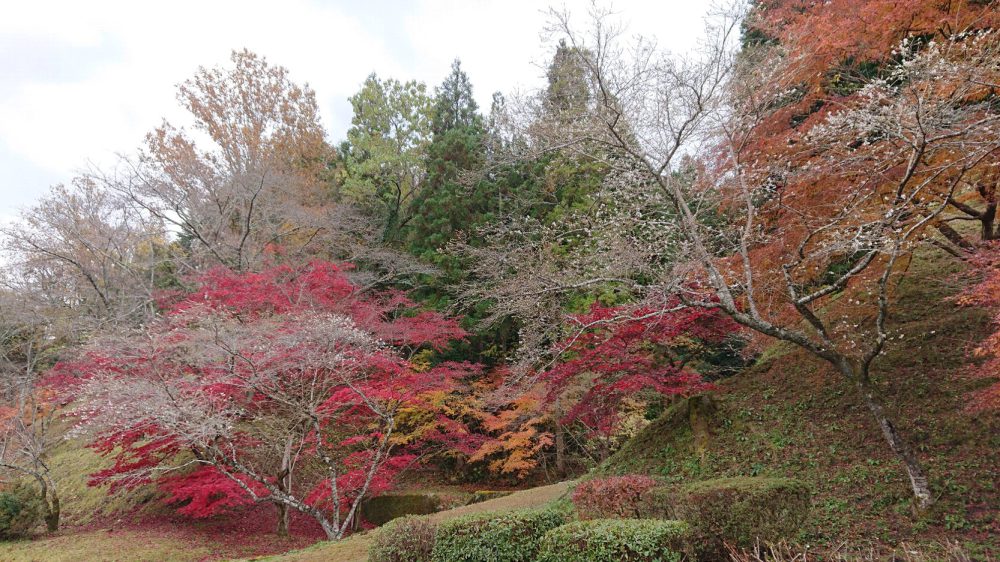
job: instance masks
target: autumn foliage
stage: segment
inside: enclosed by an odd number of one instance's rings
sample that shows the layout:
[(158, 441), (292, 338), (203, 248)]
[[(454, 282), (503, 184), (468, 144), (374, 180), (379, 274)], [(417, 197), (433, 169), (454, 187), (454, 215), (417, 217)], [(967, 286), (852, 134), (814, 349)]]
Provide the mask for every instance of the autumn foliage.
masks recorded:
[(711, 349), (737, 333), (738, 327), (730, 319), (714, 310), (694, 308), (684, 308), (667, 313), (647, 307), (608, 307), (596, 303), (588, 313), (574, 316), (574, 324), (582, 330), (561, 343), (564, 360), (545, 373), (544, 378), (549, 387), (550, 397), (558, 396), (575, 386), (584, 388), (582, 394), (566, 412), (565, 422), (580, 421), (600, 431), (606, 432), (614, 430), (622, 400), (641, 391), (651, 391), (664, 396), (687, 396), (713, 388), (697, 370), (698, 363)]
[(643, 507), (648, 492), (657, 485), (657, 481), (648, 475), (629, 475), (598, 478), (584, 481), (574, 489), (572, 500), (581, 519), (626, 518), (642, 518), (646, 512)]
[(545, 406), (544, 388), (537, 387), (492, 410), (480, 406), (476, 413), (482, 434), (482, 445), (467, 459), (473, 463), (485, 463), (487, 470), (493, 474), (523, 480), (537, 468), (543, 455), (554, 442), (550, 426), (551, 418)]
[(93, 348), (80, 362), (59, 367), (61, 371), (75, 370), (83, 405), (77, 412), (83, 424), (97, 432), (92, 448), (113, 459), (113, 466), (92, 475), (92, 483), (127, 487), (155, 480), (167, 494), (168, 501), (179, 504), (183, 513), (202, 518), (242, 504), (266, 501), (308, 513), (318, 519), (331, 536), (343, 535), (362, 497), (389, 489), (395, 474), (414, 463), (424, 440), (457, 429), (453, 421), (442, 416), (433, 420), (436, 429), (417, 436), (397, 432), (397, 417), (402, 409), (425, 406), (425, 398), (470, 372), (471, 367), (460, 363), (415, 368), (408, 360), (417, 350), (439, 350), (464, 334), (455, 321), (434, 313), (414, 311), (414, 303), (398, 292), (364, 294), (344, 275), (348, 268), (323, 261), (303, 267), (280, 266), (257, 273), (238, 274), (218, 269), (204, 276), (197, 291), (164, 299), (165, 316), (150, 326), (148, 335), (119, 338)]
[(986, 246), (970, 260), (983, 274), (980, 281), (960, 294), (957, 300), (958, 304), (965, 306), (984, 307), (993, 314), (993, 325), (996, 330), (980, 343), (973, 351), (974, 355), (982, 359), (983, 363), (969, 370), (974, 378), (985, 379), (992, 382), (972, 395), (968, 408), (974, 411), (1000, 408), (1000, 382), (996, 381), (1000, 368), (1000, 258), (997, 254), (997, 245), (994, 243)]

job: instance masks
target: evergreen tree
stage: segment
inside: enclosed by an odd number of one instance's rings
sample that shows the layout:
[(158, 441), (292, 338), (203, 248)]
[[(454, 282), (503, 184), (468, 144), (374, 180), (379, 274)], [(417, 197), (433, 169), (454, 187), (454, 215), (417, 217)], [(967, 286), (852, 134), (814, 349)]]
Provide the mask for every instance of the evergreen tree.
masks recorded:
[(365, 207), (383, 222), (383, 241), (389, 242), (399, 240), (402, 231), (411, 219), (410, 206), (423, 187), (426, 176), (425, 162), (431, 137), (431, 98), (427, 95), (425, 85), (414, 81), (403, 83), (393, 79), (381, 80), (374, 73), (367, 78), (359, 92), (350, 98), (354, 111), (347, 142), (342, 145), (341, 156), (343, 160), (345, 176), (343, 186), (344, 193)]
[(461, 67), (461, 62), (457, 59), (452, 63), (451, 72), (436, 92), (433, 111), (433, 122), (432, 129), (435, 137), (442, 135), (450, 130), (466, 127), (471, 128), (482, 128), (482, 118), (478, 112), (478, 106), (473, 96), (471, 81)]
[(470, 186), (462, 173), (481, 169), (484, 163), (484, 122), (474, 98), (471, 83), (457, 59), (453, 64), (451, 72), (437, 89), (433, 105), (432, 131), (433, 139), (427, 150), (426, 168), (428, 173), (427, 186), (414, 201), (412, 229), (409, 234), (409, 247), (415, 254), (440, 264), (442, 258), (438, 251), (460, 231), (470, 229), (482, 221), (492, 204), (490, 194), (482, 190), (481, 181)]
[(548, 84), (545, 95), (544, 106), (549, 117), (565, 122), (578, 118), (587, 110), (592, 97), (585, 60), (587, 53), (567, 45), (564, 39), (558, 45), (552, 61), (546, 73)]

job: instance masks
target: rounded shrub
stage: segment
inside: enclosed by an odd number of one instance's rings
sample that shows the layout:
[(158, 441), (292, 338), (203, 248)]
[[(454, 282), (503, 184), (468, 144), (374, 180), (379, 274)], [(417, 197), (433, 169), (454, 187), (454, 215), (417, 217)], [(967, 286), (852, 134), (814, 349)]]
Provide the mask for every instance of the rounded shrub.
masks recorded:
[(0, 492), (0, 537), (9, 538), (24, 536), (32, 531), (41, 522), (41, 503), (36, 490), (31, 486), (24, 484), (19, 484)]
[(688, 559), (686, 555), (687, 524), (679, 521), (648, 519), (595, 519), (569, 523), (550, 531), (543, 537), (537, 558), (538, 562), (678, 562)]
[(669, 517), (687, 522), (692, 527), (693, 543), (701, 554), (701, 558), (710, 559), (725, 552), (725, 543), (742, 548), (752, 548), (755, 543), (778, 542), (795, 536), (807, 517), (810, 505), (811, 493), (807, 485), (795, 479), (738, 477), (709, 480), (686, 485), (677, 490), (658, 491), (653, 494), (661, 500)]
[(434, 547), (437, 528), (437, 524), (425, 517), (415, 516), (404, 516), (393, 520), (379, 528), (369, 549), (369, 562), (429, 562), (432, 558), (432, 552)]
[(591, 479), (578, 484), (574, 490), (572, 500), (580, 519), (617, 518), (640, 518), (646, 516), (645, 502), (647, 493), (657, 485), (657, 481), (647, 475), (626, 475)]
[(535, 560), (540, 541), (545, 533), (563, 524), (566, 518), (565, 510), (548, 507), (539, 509), (504, 512), (491, 512), (467, 516), (444, 522), (439, 525), (432, 557), (433, 562), (526, 562)]

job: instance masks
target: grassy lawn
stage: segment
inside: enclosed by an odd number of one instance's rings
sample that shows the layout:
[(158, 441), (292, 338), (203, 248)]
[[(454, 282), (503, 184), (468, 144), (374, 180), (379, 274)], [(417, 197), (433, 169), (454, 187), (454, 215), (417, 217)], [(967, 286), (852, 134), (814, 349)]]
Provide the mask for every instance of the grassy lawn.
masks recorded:
[(102, 529), (83, 532), (72, 532), (30, 540), (10, 542), (0, 542), (0, 559), (9, 562), (45, 561), (50, 562), (106, 561), (189, 561), (202, 560), (210, 556), (212, 552), (208, 545), (195, 543), (168, 532), (127, 530), (117, 531)]

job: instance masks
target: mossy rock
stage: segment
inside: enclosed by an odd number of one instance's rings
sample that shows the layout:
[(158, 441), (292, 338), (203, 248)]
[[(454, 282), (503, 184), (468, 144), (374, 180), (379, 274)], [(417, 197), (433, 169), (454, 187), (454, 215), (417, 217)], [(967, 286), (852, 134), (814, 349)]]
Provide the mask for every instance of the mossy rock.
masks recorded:
[(794, 538), (808, 516), (811, 497), (810, 487), (797, 480), (784, 478), (735, 477), (702, 481), (681, 486), (656, 488), (650, 493), (649, 510), (656, 516), (685, 521), (691, 525), (693, 543), (701, 559), (711, 560), (724, 555), (726, 543), (742, 548), (752, 548), (757, 542), (766, 543)]
[(537, 559), (540, 562), (677, 562), (687, 560), (689, 525), (683, 522), (651, 519), (597, 519), (568, 523), (546, 533), (542, 540)]
[(503, 512), (490, 512), (462, 517), (441, 523), (438, 529), (432, 558), (433, 562), (527, 562), (535, 560), (542, 537), (549, 531), (565, 523), (567, 515), (564, 508), (547, 507), (538, 509)]
[(480, 490), (473, 492), (464, 505), (470, 505), (510, 495), (514, 492), (508, 491)]
[(390, 521), (377, 531), (369, 549), (369, 562), (429, 562), (431, 558), (437, 529), (437, 524), (425, 517), (408, 515)]
[(361, 504), (361, 514), (363, 519), (375, 525), (382, 525), (394, 519), (408, 515), (423, 515), (438, 512), (442, 507), (442, 500), (435, 494), (387, 494), (368, 499)]

